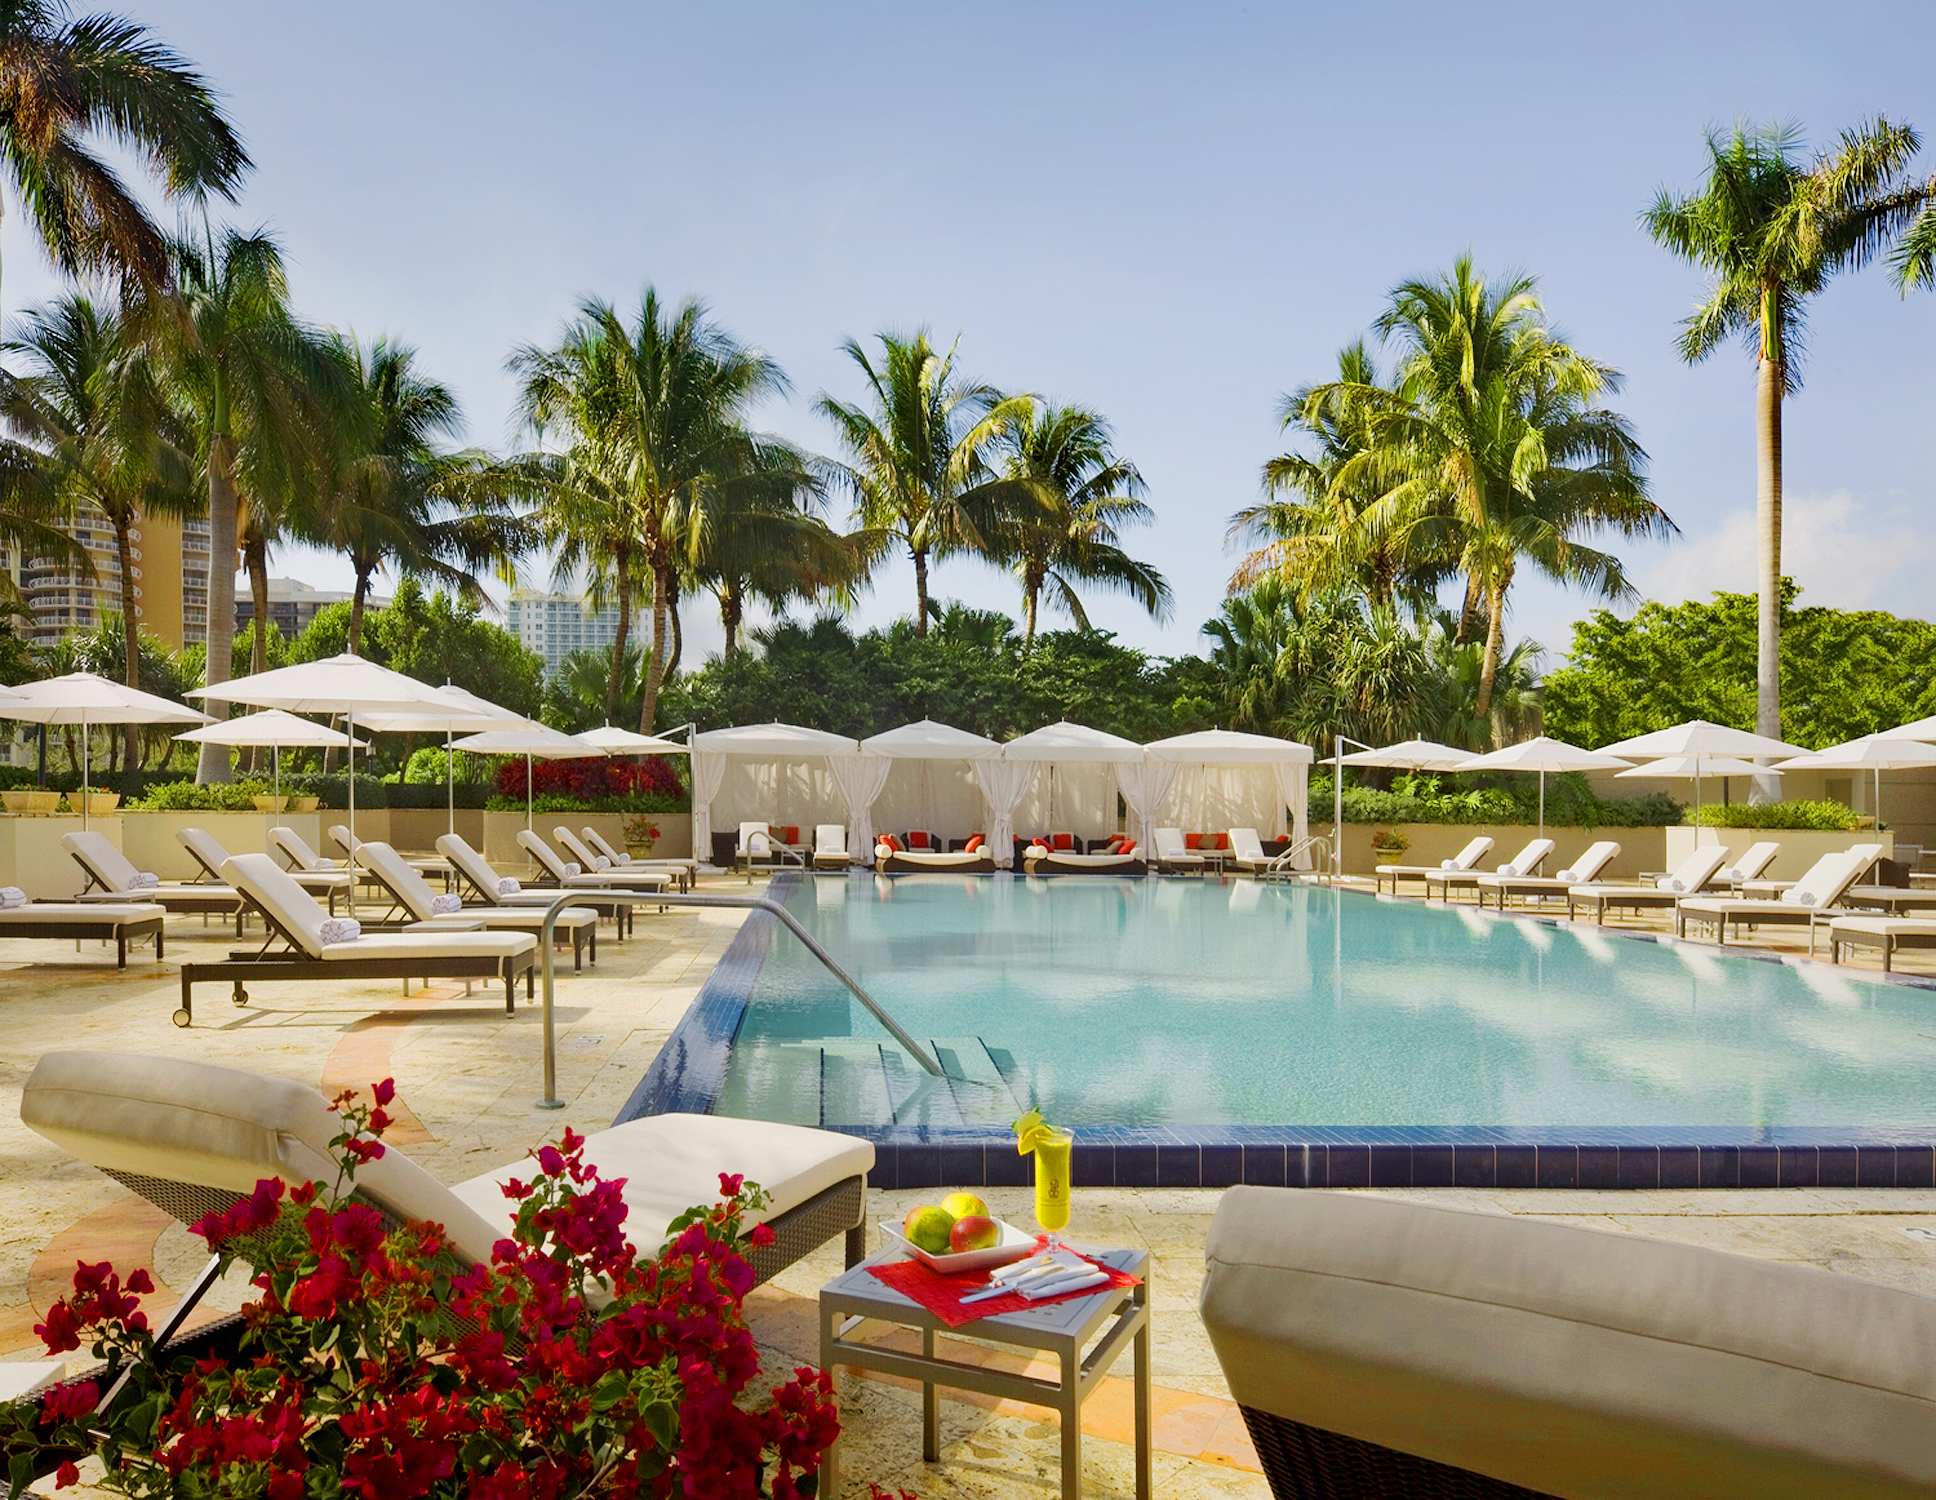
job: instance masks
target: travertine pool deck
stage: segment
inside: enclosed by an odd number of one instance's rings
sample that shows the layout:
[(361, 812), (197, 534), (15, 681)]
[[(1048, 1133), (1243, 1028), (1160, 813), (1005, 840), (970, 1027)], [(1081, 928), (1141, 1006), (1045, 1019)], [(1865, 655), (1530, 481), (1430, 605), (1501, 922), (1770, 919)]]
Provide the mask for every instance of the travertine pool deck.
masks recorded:
[[(38, 1355), (32, 1328), (81, 1258), (150, 1266), (164, 1286), (182, 1287), (200, 1263), (199, 1243), (114, 1183), (60, 1153), (19, 1124), (19, 1088), (38, 1054), (61, 1046), (132, 1050), (218, 1061), (313, 1082), (328, 1092), (394, 1075), (402, 1108), (391, 1139), (445, 1181), (463, 1178), (554, 1137), (565, 1122), (584, 1130), (607, 1125), (677, 1022), (742, 920), (737, 911), (640, 912), (636, 935), (624, 944), (602, 940), (597, 968), (573, 976), (566, 956), (558, 978), (558, 1074), (564, 1112), (541, 1112), (540, 1015), (521, 999), (515, 1019), (503, 1016), (500, 991), (441, 984), (403, 998), (398, 982), (253, 986), (251, 1007), (236, 1011), (218, 986), (200, 992), (196, 1027), (174, 1028), (178, 958), (221, 954), (233, 941), (222, 927), (188, 917), (169, 922), (167, 965), (140, 949), (124, 973), (113, 969), (112, 951), (57, 942), (0, 941), (0, 1005), (7, 1041), (0, 1053), (0, 1357)], [(1400, 1194), (1702, 1243), (1936, 1293), (1936, 1248), (1901, 1231), (1936, 1227), (1936, 1191), (1788, 1190), (1715, 1192), (1419, 1191)], [(1193, 1310), (1205, 1237), (1217, 1190), (1078, 1189), (1071, 1238), (1145, 1246), (1153, 1256), (1157, 1492), (1166, 1496), (1263, 1496), (1268, 1492)], [(1035, 1497), (1055, 1494), (1059, 1463), (1054, 1424), (1042, 1412), (974, 1398), (943, 1401), (943, 1462), (919, 1461), (918, 1395), (893, 1383), (842, 1373), (850, 1496), (865, 1495), (867, 1479), (932, 1497)], [(748, 1305), (771, 1372), (817, 1356), (813, 1293), (839, 1266), (837, 1241), (754, 1294)], [(1132, 1494), (1127, 1383), (1115, 1381), (1085, 1409), (1087, 1495)], [(931, 1192), (873, 1194), (869, 1217), (894, 1219)], [(996, 1211), (1026, 1222), (1027, 1190), (988, 1189)], [(215, 1306), (234, 1306), (240, 1293), (218, 1288)], [(744, 893), (739, 879), (705, 883)]]

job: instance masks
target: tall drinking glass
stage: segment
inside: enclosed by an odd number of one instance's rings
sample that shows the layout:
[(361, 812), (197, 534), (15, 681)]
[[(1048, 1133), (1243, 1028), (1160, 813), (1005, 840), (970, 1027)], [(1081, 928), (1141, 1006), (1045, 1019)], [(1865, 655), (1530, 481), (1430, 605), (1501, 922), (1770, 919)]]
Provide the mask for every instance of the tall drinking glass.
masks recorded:
[(1046, 1236), (1050, 1249), (1061, 1245), (1060, 1232), (1067, 1224), (1070, 1216), (1071, 1165), (1073, 1132), (1065, 1128), (1055, 1128), (1039, 1139), (1033, 1151), (1035, 1183), (1035, 1219)]

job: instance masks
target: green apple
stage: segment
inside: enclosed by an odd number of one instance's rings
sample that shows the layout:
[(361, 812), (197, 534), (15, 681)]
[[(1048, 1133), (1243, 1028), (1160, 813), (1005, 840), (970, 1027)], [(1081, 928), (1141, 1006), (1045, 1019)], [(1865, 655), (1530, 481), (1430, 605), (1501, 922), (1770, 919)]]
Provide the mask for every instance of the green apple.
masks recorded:
[(908, 1241), (928, 1253), (937, 1255), (949, 1253), (950, 1235), (956, 1218), (943, 1207), (935, 1205), (918, 1205), (907, 1214), (902, 1231)]

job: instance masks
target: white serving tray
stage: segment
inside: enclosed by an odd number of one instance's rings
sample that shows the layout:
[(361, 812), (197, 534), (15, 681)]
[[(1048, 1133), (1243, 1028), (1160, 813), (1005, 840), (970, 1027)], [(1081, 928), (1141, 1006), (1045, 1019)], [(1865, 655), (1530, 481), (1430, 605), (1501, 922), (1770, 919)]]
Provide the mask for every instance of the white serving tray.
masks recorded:
[(913, 1257), (941, 1274), (956, 1274), (989, 1270), (1027, 1258), (1037, 1248), (1037, 1234), (995, 1219), (1000, 1235), (995, 1245), (981, 1249), (941, 1255), (932, 1254), (906, 1239), (898, 1225), (882, 1220), (879, 1225), (884, 1243), (900, 1247), (905, 1255)]

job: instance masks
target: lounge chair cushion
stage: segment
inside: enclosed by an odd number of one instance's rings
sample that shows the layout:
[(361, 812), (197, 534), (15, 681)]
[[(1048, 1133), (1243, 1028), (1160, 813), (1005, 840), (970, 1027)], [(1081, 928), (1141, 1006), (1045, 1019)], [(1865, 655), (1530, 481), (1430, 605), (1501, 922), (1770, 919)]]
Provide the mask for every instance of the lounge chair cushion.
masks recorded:
[(116, 926), (166, 915), (166, 909), (158, 904), (137, 902), (113, 903), (47, 901), (0, 908), (0, 927), (11, 925), (26, 926), (49, 922), (95, 921), (105, 926)]
[(81, 860), (92, 875), (113, 892), (158, 888), (160, 878), (151, 872), (141, 872), (102, 834), (89, 830), (77, 830), (62, 835), (62, 844), (76, 857)]
[(1936, 1299), (1839, 1274), (1643, 1237), (1421, 1203), (1238, 1186), (1224, 1196), (1210, 1231), (1201, 1307), (1211, 1341), (1238, 1403), (1554, 1495), (1674, 1497), (1875, 1497), (1927, 1493), (1936, 1483)]
[(328, 944), (321, 951), (323, 961), (357, 961), (419, 958), (432, 959), (471, 957), (509, 958), (535, 949), (536, 938), (528, 933), (485, 931), (439, 932), (435, 924), (426, 924), (403, 931), (367, 933), (349, 942)]

